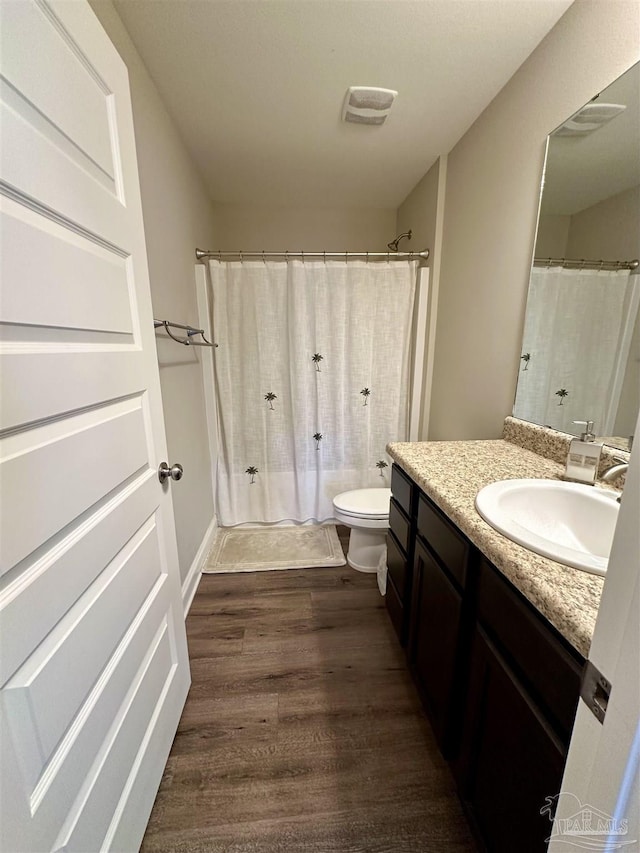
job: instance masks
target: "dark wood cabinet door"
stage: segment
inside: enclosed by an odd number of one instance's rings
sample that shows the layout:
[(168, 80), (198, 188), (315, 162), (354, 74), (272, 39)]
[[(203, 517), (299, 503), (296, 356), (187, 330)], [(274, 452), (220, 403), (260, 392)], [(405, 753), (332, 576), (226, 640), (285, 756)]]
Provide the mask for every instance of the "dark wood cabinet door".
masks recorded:
[(417, 533), (428, 545), (430, 549), (435, 555), (461, 590), (466, 587), (470, 548), (470, 543), (443, 513), (424, 494), (420, 493), (418, 502)]
[(387, 535), (387, 559), (388, 575), (392, 580), (400, 598), (404, 606), (408, 590), (404, 590), (407, 585), (407, 565), (406, 556), (398, 544), (393, 534), (390, 531)]
[(387, 608), (400, 642), (401, 646), (405, 647), (407, 638), (411, 577), (411, 572), (404, 553), (398, 544), (393, 534), (390, 530), (387, 536), (387, 591), (385, 596)]
[(473, 646), (470, 688), (468, 696), (460, 756), (457, 771), (462, 796), (478, 832), (488, 850), (494, 853), (542, 853), (547, 850), (547, 840), (553, 828), (548, 816), (540, 813), (547, 798), (560, 792), (565, 758), (563, 747), (512, 671), (481, 629), (476, 627)]
[(401, 599), (394, 585), (392, 577), (388, 574), (385, 598), (386, 608), (395, 631), (402, 646), (405, 646), (406, 614)]
[(496, 568), (483, 558), (480, 565), (478, 580), (477, 617), (490, 639), (501, 652), (508, 664), (553, 728), (564, 746), (568, 746), (578, 703), (584, 659), (563, 640), (549, 623), (537, 612)]
[(418, 539), (415, 544), (414, 563), (414, 600), (410, 640), (409, 661), (414, 677), (444, 755), (450, 752), (451, 723), (454, 718), (453, 702), (462, 601), (461, 596), (442, 569)]

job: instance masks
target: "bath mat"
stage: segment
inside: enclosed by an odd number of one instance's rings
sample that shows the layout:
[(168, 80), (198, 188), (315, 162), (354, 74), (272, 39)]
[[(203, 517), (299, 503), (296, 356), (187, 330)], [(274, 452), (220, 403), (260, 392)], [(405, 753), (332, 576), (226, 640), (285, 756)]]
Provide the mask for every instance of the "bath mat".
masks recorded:
[(262, 528), (229, 528), (219, 530), (207, 565), (203, 571), (209, 573), (280, 570), (296, 568), (340, 566), (346, 563), (335, 525)]

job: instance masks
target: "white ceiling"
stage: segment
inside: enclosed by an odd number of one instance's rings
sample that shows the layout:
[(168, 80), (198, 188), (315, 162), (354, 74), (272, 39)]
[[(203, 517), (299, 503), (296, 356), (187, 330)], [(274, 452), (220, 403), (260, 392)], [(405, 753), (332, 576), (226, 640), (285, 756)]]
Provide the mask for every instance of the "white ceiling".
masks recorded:
[[(224, 203), (345, 207), (350, 206), (397, 207), (440, 154), (448, 152), (567, 9), (572, 0), (186, 0), (115, 0), (118, 10), (206, 182), (212, 199)], [(340, 117), (343, 98), (349, 85), (370, 85), (399, 90), (387, 124), (376, 127), (342, 123)]]
[(544, 191), (541, 208), (542, 214), (572, 215), (616, 194), (640, 184), (640, 63), (639, 62), (599, 94), (598, 103), (626, 104), (626, 110), (590, 135), (582, 137), (551, 137), (546, 165)]

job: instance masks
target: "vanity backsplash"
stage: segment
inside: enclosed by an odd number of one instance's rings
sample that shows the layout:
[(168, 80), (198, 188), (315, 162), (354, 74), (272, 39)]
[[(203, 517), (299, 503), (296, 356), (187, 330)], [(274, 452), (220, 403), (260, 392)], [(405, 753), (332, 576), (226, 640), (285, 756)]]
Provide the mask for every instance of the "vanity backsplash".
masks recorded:
[[(505, 419), (502, 436), (504, 440), (533, 452), (540, 456), (563, 465), (565, 464), (571, 441), (575, 436), (509, 416)], [(630, 452), (604, 445), (601, 453), (598, 474), (599, 478), (605, 470), (622, 460), (628, 463), (630, 456)], [(624, 479), (620, 478), (620, 482), (614, 482), (615, 487), (620, 487)]]

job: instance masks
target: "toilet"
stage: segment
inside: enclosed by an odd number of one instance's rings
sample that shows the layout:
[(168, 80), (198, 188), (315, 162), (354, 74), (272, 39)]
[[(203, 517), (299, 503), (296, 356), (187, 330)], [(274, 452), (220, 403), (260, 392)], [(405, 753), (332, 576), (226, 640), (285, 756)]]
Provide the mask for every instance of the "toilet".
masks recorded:
[(391, 494), (390, 488), (368, 488), (344, 492), (336, 496), (333, 501), (335, 520), (351, 529), (347, 559), (348, 565), (361, 572), (376, 572), (386, 541), (386, 535), (389, 525), (389, 509)]

